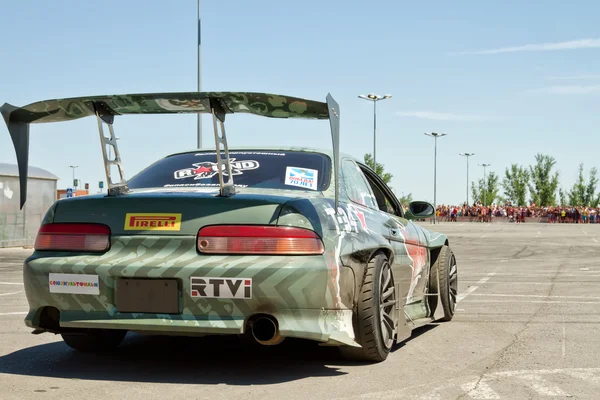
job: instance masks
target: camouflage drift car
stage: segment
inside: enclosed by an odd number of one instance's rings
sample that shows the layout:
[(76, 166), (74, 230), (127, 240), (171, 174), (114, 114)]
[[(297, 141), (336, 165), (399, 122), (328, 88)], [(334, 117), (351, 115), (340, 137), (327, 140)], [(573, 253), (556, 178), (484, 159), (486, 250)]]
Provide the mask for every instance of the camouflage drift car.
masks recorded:
[[(89, 116), (97, 118), (109, 193), (59, 200), (48, 210), (37, 235), (34, 252), (24, 263), (24, 284), (30, 310), (24, 321), (36, 333), (49, 332), (61, 335), (68, 345), (81, 351), (97, 351), (117, 346), (128, 331), (154, 334), (198, 336), (216, 334), (246, 335), (264, 345), (276, 345), (287, 337), (308, 339), (336, 347), (353, 359), (384, 361), (394, 343), (407, 339), (414, 328), (435, 321), (447, 321), (453, 318), (457, 291), (457, 265), (446, 236), (428, 231), (410, 221), (433, 216), (433, 207), (427, 202), (412, 202), (405, 212), (392, 192), (368, 166), (339, 152), (339, 107), (329, 94), (324, 102), (260, 93), (169, 93), (103, 96), (42, 101), (19, 108), (6, 104), (0, 108), (13, 141), (19, 162), (21, 208), (27, 197), (27, 173), (30, 124), (67, 121)], [(215, 149), (183, 152), (163, 158), (130, 179), (125, 178), (113, 128), (115, 116), (130, 114), (161, 114), (166, 113), (210, 113), (214, 123)], [(224, 127), (226, 114), (249, 113), (275, 118), (305, 118), (329, 121), (333, 151), (287, 148), (228, 148)], [(107, 148), (112, 148), (114, 156), (109, 160)]]

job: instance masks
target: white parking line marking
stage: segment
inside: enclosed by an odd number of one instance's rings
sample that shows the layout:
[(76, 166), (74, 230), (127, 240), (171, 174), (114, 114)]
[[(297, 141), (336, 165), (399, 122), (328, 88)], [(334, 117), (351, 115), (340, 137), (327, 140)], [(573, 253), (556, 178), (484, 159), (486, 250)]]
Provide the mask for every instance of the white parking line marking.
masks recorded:
[(596, 374), (592, 372), (588, 371), (574, 370), (573, 371), (569, 370), (568, 371), (564, 371), (564, 373), (573, 377), (584, 380), (594, 382), (592, 383), (600, 384), (600, 377)]
[(1, 293), (0, 292), (0, 296), (5, 296), (12, 295), (16, 294), (23, 293), (23, 291), (19, 291), (17, 292)]
[(586, 231), (582, 230), (582, 231), (585, 235), (589, 235), (588, 234)]
[(0, 284), (7, 285), (23, 285), (23, 283), (21, 282), (0, 282)]
[(533, 303), (540, 304), (600, 304), (600, 301), (575, 301), (541, 300), (485, 300), (473, 299), (471, 300), (467, 300), (468, 302), (487, 303), (520, 303), (529, 304)]
[[(576, 274), (570, 273), (559, 273), (558, 275), (553, 273), (549, 274), (541, 273), (534, 274), (506, 273), (497, 273), (497, 277), (508, 276), (518, 278), (532, 277), (537, 278), (551, 278), (558, 277), (556, 278), (573, 277), (583, 277), (587, 278), (592, 277), (600, 277), (600, 274), (580, 273)], [(463, 272), (461, 281), (470, 281), (466, 278), (478, 278), (476, 277), (488, 274), (483, 273), (467, 273), (469, 274)], [(581, 269), (584, 271), (597, 272), (595, 271), (591, 271), (588, 269)]]
[(471, 398), (479, 400), (480, 399), (484, 400), (495, 399), (500, 399), (500, 397), (486, 382), (482, 381), (477, 381), (475, 382), (470, 382), (466, 384), (460, 385), (461, 389), (466, 392)]
[[(565, 358), (566, 352), (566, 328), (563, 320), (562, 333), (563, 331), (562, 340), (562, 357)], [(564, 315), (563, 318), (564, 320)]]
[(7, 313), (0, 313), (0, 316), (17, 315), (25, 315), (28, 313), (26, 312), (9, 312)]
[(536, 374), (523, 374), (523, 375), (516, 377), (526, 381), (526, 384), (539, 394), (546, 396), (556, 396), (573, 397), (569, 394), (558, 387), (552, 384), (545, 379), (541, 376)]
[(589, 296), (576, 296), (554, 295), (542, 295), (508, 294), (502, 294), (480, 293), (471, 294), (474, 296), (500, 297), (516, 297), (539, 298), (558, 298), (573, 299), (577, 299), (600, 300), (600, 297)]
[(484, 238), (488, 235), (484, 235), (482, 236), (480, 237), (483, 238)]
[[(512, 281), (498, 281), (490, 283), (492, 284), (513, 285), (552, 285), (569, 284), (573, 284), (582, 285), (582, 282), (577, 281), (571, 282), (534, 282)], [(600, 283), (600, 281), (596, 280), (593, 281), (589, 280), (584, 283), (592, 284), (596, 285)], [(462, 279), (462, 283), (477, 283), (471, 280), (467, 281)]]
[(495, 272), (492, 272), (487, 274), (487, 276), (483, 278), (476, 282), (476, 285), (470, 287), (462, 294), (457, 297), (456, 303), (460, 302), (461, 301), (470, 294), (477, 290), (479, 286), (477, 285), (481, 285), (487, 282), (490, 278), (496, 274)]
[(592, 238), (592, 240), (597, 243), (598, 243), (598, 240), (596, 238)]
[(565, 369), (524, 370), (505, 371), (474, 376), (468, 376), (446, 380), (438, 386), (432, 388), (430, 384), (424, 384), (383, 391), (366, 393), (343, 398), (337, 398), (337, 400), (396, 399), (396, 398), (443, 399), (449, 398), (448, 393), (459, 388), (466, 394), (465, 398), (484, 399), (514, 398), (514, 395), (505, 397), (503, 392), (502, 397), (494, 397), (499, 395), (491, 389), (491, 383), (499, 390), (503, 388), (510, 390), (509, 383), (516, 384), (516, 389), (524, 385), (529, 387), (539, 395), (546, 396), (553, 396), (574, 397), (545, 378), (545, 376), (558, 377), (563, 374), (582, 380), (576, 384), (600, 383), (600, 368), (567, 368)]
[(523, 262), (536, 261), (541, 261), (548, 262), (548, 259), (538, 258), (531, 258), (513, 259), (505, 257), (470, 257), (467, 259), (471, 260), (492, 261), (496, 260), (501, 261), (519, 261)]

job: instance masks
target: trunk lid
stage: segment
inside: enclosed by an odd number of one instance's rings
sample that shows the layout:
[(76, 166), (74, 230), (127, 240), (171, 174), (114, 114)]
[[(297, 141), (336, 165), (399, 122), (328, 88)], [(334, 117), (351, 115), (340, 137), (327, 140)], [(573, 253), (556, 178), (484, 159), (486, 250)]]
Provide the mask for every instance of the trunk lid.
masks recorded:
[(103, 195), (95, 195), (58, 200), (54, 215), (54, 223), (100, 223), (108, 225), (113, 236), (126, 235), (157, 235), (164, 236), (195, 235), (202, 226), (217, 224), (276, 224), (282, 205), (296, 196), (284, 196), (275, 194), (241, 193), (229, 198), (215, 196), (215, 191), (203, 192), (196, 190), (184, 191), (147, 190), (110, 197)]

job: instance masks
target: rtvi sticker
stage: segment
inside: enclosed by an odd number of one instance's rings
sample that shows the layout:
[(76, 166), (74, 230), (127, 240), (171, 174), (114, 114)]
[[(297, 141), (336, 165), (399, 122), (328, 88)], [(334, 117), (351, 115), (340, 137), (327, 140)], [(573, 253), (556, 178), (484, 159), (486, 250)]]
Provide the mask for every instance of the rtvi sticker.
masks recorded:
[(190, 277), (191, 297), (198, 298), (211, 298), (234, 299), (252, 299), (252, 278), (220, 278), (198, 277)]
[(317, 190), (318, 170), (295, 167), (286, 167), (286, 175), (285, 184), (287, 185), (306, 188), (308, 189)]
[[(211, 162), (192, 163), (193, 168), (188, 168), (175, 171), (174, 176), (175, 179), (182, 179), (192, 177), (196, 180), (201, 179), (206, 179), (211, 178), (218, 173), (217, 163)], [(232, 171), (232, 175), (241, 175), (242, 171), (258, 169), (259, 163), (253, 160), (235, 161), (235, 158), (230, 158), (230, 162)], [(224, 175), (228, 176), (227, 172), (226, 163), (223, 162), (222, 167)]]

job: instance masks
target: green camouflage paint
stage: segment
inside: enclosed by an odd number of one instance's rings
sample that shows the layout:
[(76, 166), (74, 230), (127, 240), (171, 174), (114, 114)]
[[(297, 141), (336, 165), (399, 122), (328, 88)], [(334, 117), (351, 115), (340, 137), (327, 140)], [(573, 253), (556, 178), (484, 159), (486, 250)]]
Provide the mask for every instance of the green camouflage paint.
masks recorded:
[(240, 92), (184, 92), (182, 93), (155, 93), (96, 96), (46, 100), (30, 104), (19, 108), (11, 112), (10, 121), (29, 123), (46, 123), (73, 120), (96, 115), (91, 102), (103, 102), (118, 114), (160, 114), (183, 113), (211, 113), (209, 98), (216, 98), (221, 99), (227, 108), (226, 113), (249, 113), (267, 117), (280, 118), (298, 118), (329, 119), (326, 103), (275, 94)]
[[(245, 332), (247, 319), (258, 312), (276, 317), (282, 336), (310, 339), (333, 345), (355, 345), (352, 318), (365, 267), (374, 251), (383, 250), (390, 257), (395, 278), (401, 289), (401, 304), (411, 319), (426, 318), (428, 310), (425, 294), (429, 273), (429, 249), (443, 245), (447, 239), (444, 235), (430, 232), (403, 218), (351, 202), (344, 190), (340, 190), (340, 208), (334, 212), (333, 181), (326, 193), (313, 193), (242, 189), (231, 199), (215, 198), (211, 191), (170, 188), (139, 190), (113, 197), (95, 196), (59, 200), (47, 213), (43, 222), (104, 222), (112, 228), (111, 247), (104, 255), (36, 252), (24, 263), (24, 280), (30, 311), (26, 318), (27, 326), (40, 328), (40, 311), (47, 306), (56, 307), (60, 312), (60, 327), (81, 328), (109, 328), (168, 334), (240, 334)], [(314, 230), (324, 240), (325, 254), (318, 256), (228, 256), (199, 254), (196, 249), (196, 234), (202, 226), (222, 223), (251, 223), (301, 227)], [(115, 308), (115, 280), (121, 278), (175, 278), (181, 281), (180, 314), (121, 313)], [(253, 278), (253, 299), (220, 299), (191, 297), (190, 276)], [(181, 231), (176, 232), (122, 231), (125, 214), (135, 212), (182, 213)], [(49, 292), (49, 273), (98, 274), (101, 295), (59, 294)], [(390, 238), (390, 229), (399, 229), (399, 237)]]

